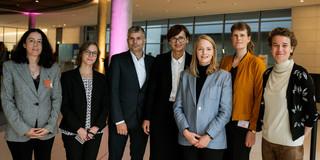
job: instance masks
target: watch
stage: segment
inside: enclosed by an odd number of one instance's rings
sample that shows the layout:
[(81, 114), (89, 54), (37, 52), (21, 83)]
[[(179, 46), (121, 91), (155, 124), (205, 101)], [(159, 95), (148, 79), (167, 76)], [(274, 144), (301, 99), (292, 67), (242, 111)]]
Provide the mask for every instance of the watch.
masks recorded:
[(250, 131), (255, 134), (256, 132), (257, 131), (251, 130)]

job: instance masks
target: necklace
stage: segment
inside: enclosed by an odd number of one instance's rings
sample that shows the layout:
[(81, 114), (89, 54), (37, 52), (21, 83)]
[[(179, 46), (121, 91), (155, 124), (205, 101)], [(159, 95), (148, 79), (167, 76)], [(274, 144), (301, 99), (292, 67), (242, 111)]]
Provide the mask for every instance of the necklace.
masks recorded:
[(29, 64), (29, 68), (31, 75), (34, 79), (40, 74), (40, 67), (37, 65), (32, 65), (34, 66), (30, 65)]

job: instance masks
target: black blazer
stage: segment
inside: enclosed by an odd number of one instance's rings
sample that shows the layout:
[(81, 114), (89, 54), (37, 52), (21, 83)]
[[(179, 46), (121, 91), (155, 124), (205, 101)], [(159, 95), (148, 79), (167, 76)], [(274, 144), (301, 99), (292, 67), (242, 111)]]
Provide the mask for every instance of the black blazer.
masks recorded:
[[(161, 54), (157, 56), (153, 65), (147, 95), (147, 100), (145, 109), (144, 114), (144, 119), (149, 120), (154, 124), (160, 124), (164, 118), (167, 118), (168, 114), (173, 114), (173, 108), (169, 106), (169, 101), (170, 95), (172, 88), (172, 82), (171, 59), (171, 50), (167, 53)], [(190, 54), (186, 53), (185, 58), (185, 69), (189, 67), (192, 57)]]
[(109, 78), (111, 102), (110, 110), (111, 114), (110, 113), (109, 123), (116, 123), (124, 119), (128, 128), (130, 128), (137, 125), (141, 125), (143, 120), (142, 112), (145, 105), (145, 97), (148, 85), (149, 77), (151, 69), (152, 64), (154, 60), (154, 57), (145, 54), (145, 60), (146, 78), (144, 83), (141, 89), (140, 88), (138, 79), (136, 71), (132, 57), (130, 51), (128, 51), (112, 56), (111, 63), (109, 69)]
[[(86, 119), (87, 102), (84, 85), (80, 73), (79, 68), (62, 73), (61, 79), (62, 91), (62, 101), (61, 112), (63, 116), (62, 120), (59, 127), (63, 129), (73, 133), (77, 133), (77, 130), (82, 127), (84, 128)], [(100, 132), (106, 125), (106, 121), (108, 114), (108, 103), (109, 99), (108, 92), (108, 87), (106, 81), (105, 75), (102, 74), (96, 71), (93, 71), (93, 83), (91, 105), (91, 126), (95, 126), (99, 127)]]

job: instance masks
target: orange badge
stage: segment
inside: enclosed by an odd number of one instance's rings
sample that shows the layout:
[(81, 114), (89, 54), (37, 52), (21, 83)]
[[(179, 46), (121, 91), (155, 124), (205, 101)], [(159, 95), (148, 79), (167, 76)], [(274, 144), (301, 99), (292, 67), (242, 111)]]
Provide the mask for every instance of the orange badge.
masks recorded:
[(52, 88), (52, 81), (46, 80), (44, 80), (44, 86), (47, 87)]

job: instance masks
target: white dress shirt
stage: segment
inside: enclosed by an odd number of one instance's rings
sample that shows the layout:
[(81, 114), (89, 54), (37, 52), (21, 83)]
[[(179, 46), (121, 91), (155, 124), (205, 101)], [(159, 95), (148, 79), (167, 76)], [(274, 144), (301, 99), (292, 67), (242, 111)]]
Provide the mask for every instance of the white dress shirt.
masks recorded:
[(184, 52), (182, 57), (181, 57), (177, 60), (173, 58), (173, 54), (171, 51), (171, 64), (172, 80), (172, 89), (170, 95), (169, 101), (174, 102), (175, 102), (177, 90), (178, 88), (180, 76), (180, 73), (184, 70), (185, 62), (185, 52)]
[[(145, 60), (144, 62), (145, 54), (143, 54), (141, 58), (138, 60), (136, 56), (137, 55), (135, 55), (130, 51), (132, 59), (134, 64), (138, 79), (139, 83), (139, 86), (141, 89), (145, 81), (146, 77)], [(120, 124), (126, 121), (123, 120), (118, 122), (117, 121), (116, 125)]]

